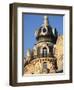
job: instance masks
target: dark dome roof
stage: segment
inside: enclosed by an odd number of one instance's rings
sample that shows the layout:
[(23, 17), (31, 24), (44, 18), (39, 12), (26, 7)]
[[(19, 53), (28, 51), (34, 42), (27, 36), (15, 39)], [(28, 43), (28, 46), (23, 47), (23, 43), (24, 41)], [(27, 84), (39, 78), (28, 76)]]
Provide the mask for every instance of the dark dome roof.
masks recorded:
[(44, 23), (39, 29), (35, 31), (35, 35), (37, 40), (40, 40), (40, 37), (42, 39), (43, 37), (43, 40), (47, 39), (45, 40), (49, 39), (48, 40), (50, 39), (50, 41), (54, 41), (55, 39), (56, 37), (57, 39), (57, 33), (56, 29), (52, 28), (49, 24), (48, 19), (49, 18), (45, 16), (44, 19)]
[(37, 39), (42, 36), (45, 37), (50, 37), (50, 36), (52, 33), (52, 28), (49, 26), (43, 27), (45, 26), (42, 26), (35, 32), (36, 36), (35, 34), (36, 38)]

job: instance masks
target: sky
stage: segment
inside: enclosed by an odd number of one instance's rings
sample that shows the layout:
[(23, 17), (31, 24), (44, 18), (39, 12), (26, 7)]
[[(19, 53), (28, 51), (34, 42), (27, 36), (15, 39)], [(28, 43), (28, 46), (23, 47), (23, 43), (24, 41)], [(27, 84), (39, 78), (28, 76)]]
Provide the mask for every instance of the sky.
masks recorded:
[[(23, 14), (23, 28), (24, 32), (23, 30), (24, 36), (24, 57), (26, 54), (27, 49), (32, 49), (35, 43), (36, 43), (36, 39), (34, 34), (35, 32), (43, 23), (44, 18), (42, 17), (45, 15), (33, 14)], [(63, 16), (61, 15), (48, 15), (49, 22), (50, 26), (57, 29), (58, 33), (58, 34), (62, 35), (63, 33)]]

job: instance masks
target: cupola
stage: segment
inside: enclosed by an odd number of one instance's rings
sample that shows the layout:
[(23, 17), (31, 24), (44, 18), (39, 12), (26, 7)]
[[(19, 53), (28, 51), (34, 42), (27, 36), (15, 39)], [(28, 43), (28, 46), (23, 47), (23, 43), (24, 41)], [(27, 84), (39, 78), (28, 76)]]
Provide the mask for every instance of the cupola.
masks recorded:
[(44, 41), (46, 41), (56, 43), (57, 38), (58, 34), (56, 29), (51, 27), (49, 23), (48, 16), (44, 16), (43, 25), (42, 23), (41, 27), (37, 28), (39, 29), (35, 31), (36, 40), (39, 42)]

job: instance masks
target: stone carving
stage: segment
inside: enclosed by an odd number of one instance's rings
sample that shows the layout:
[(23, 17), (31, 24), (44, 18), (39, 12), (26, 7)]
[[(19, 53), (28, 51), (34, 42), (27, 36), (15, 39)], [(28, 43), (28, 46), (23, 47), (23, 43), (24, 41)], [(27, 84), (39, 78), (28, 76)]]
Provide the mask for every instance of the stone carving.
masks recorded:
[(44, 24), (42, 24), (42, 25), (35, 33), (36, 38), (37, 42), (34, 46), (32, 50), (28, 50), (27, 52), (27, 56), (24, 61), (25, 61), (24, 66), (24, 74), (43, 74), (56, 73), (63, 72), (63, 36), (58, 36), (58, 33), (56, 29), (54, 29), (49, 25), (48, 18), (47, 16), (44, 16)]

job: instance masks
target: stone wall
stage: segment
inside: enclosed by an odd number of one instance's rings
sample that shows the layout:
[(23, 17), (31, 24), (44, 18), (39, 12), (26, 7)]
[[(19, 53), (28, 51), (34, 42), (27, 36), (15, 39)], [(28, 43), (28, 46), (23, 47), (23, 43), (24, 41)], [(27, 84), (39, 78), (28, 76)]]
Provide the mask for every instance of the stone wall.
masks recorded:
[(63, 36), (58, 36), (57, 42), (56, 42), (55, 55), (57, 59), (58, 70), (56, 71), (63, 71)]
[[(53, 58), (53, 57), (46, 57), (46, 58), (37, 58), (37, 59), (35, 59), (29, 62), (29, 64), (26, 65), (26, 66), (24, 67), (24, 74), (43, 74), (43, 73), (48, 73), (49, 72), (50, 73), (60, 72), (60, 71), (63, 71), (63, 36), (58, 36), (57, 42), (56, 42), (56, 45), (55, 45), (55, 55), (54, 55), (55, 57)], [(48, 69), (48, 71), (43, 70), (43, 62), (46, 62), (47, 63), (47, 69)], [(55, 65), (54, 65), (55, 62)], [(55, 58), (55, 57), (57, 57)], [(43, 43), (42, 44), (43, 44)]]
[[(55, 58), (38, 58), (36, 59), (35, 59), (29, 63), (29, 64), (25, 66), (24, 70), (24, 74), (37, 74), (50, 73), (55, 73), (57, 68), (57, 61), (56, 63), (57, 59)], [(47, 68), (43, 68), (43, 63), (46, 63), (47, 64)]]

